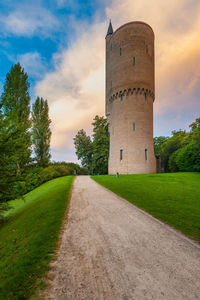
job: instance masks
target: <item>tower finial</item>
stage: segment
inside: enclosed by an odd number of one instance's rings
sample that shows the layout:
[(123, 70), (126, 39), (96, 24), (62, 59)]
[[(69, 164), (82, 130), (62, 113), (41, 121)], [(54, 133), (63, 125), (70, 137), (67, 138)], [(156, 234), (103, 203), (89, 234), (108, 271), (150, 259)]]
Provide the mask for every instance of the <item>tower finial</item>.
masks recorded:
[(110, 18), (109, 28), (108, 26), (107, 36), (111, 34), (113, 34), (113, 29), (111, 21), (111, 20)]

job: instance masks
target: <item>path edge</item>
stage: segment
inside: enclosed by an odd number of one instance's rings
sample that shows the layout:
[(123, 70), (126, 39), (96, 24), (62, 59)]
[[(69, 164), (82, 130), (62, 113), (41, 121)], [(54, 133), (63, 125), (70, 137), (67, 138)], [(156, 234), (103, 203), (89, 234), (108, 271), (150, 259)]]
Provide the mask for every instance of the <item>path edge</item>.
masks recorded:
[(46, 274), (46, 275), (43, 279), (44, 285), (45, 285), (44, 289), (40, 289), (36, 290), (35, 294), (30, 297), (30, 300), (47, 300), (48, 298), (48, 290), (50, 289), (52, 280), (53, 280), (52, 272), (54, 268), (54, 267), (52, 264), (57, 260), (58, 254), (59, 251), (61, 246), (63, 233), (64, 233), (65, 226), (67, 226), (68, 220), (68, 215), (70, 207), (73, 189), (74, 189), (74, 183), (76, 179), (77, 176), (73, 176), (71, 187), (68, 196), (68, 202), (63, 218), (61, 226), (59, 232), (58, 236), (58, 240), (56, 249), (52, 255), (51, 261), (49, 263), (49, 269)]
[(183, 240), (189, 242), (191, 245), (200, 250), (200, 244), (194, 240), (191, 239), (182, 233), (182, 232), (166, 223), (165, 223), (162, 221), (153, 216), (144, 210), (143, 210), (137, 206), (126, 199), (118, 195), (102, 185), (94, 180), (90, 175), (91, 180), (92, 180), (97, 184), (99, 185), (107, 191), (115, 195), (119, 199), (122, 201), (126, 201), (127, 204), (131, 206), (134, 206), (136, 210), (137, 210), (151, 219), (158, 223), (162, 226), (166, 228), (167, 230), (172, 232), (177, 236)]

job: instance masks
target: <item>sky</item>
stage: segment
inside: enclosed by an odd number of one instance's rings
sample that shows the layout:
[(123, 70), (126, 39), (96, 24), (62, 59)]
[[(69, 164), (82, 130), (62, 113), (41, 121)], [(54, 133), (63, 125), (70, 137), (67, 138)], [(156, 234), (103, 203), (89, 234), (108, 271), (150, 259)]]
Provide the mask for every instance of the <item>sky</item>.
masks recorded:
[(51, 146), (52, 161), (77, 161), (73, 142), (73, 138), (80, 129), (84, 128), (89, 135), (92, 131), (91, 124), (95, 115), (104, 115), (105, 87), (105, 35), (111, 18), (114, 31), (126, 22), (135, 21), (142, 21), (147, 23), (153, 28), (155, 36), (156, 98), (154, 104), (154, 136), (170, 136), (172, 130), (186, 129), (200, 114), (200, 0), (109, 0), (39, 0), (29, 1), (5, 0), (0, 2), (0, 92), (2, 92), (5, 76), (13, 64), (20, 62), (29, 76), (31, 101), (33, 102), (37, 96), (47, 99), (49, 103), (52, 133)]

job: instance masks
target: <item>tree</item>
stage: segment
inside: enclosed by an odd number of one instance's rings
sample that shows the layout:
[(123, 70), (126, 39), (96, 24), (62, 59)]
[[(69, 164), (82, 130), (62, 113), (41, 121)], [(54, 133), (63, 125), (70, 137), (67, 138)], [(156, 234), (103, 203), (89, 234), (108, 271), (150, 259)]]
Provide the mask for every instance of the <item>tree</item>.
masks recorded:
[(49, 111), (48, 102), (42, 98), (37, 97), (37, 98), (34, 104), (33, 103), (32, 120), (33, 125), (32, 132), (32, 140), (36, 157), (36, 159), (38, 166), (45, 167), (49, 164), (51, 155), (50, 154), (50, 142), (51, 134), (50, 125), (51, 121), (49, 117)]
[(79, 160), (81, 160), (81, 163), (83, 167), (87, 168), (90, 174), (92, 173), (93, 166), (92, 165), (92, 161), (93, 149), (92, 142), (90, 137), (86, 135), (86, 132), (82, 129), (80, 130), (79, 130), (74, 139), (74, 143), (76, 151), (76, 154)]
[(16, 160), (16, 154), (18, 151), (20, 146), (20, 142), (17, 137), (19, 135), (18, 128), (13, 123), (9, 122), (8, 118), (5, 119), (1, 111), (0, 112), (0, 221), (2, 221), (4, 211), (8, 209), (8, 203), (7, 205), (8, 200), (14, 199), (18, 195), (17, 184), (16, 169), (17, 171)]
[(169, 138), (161, 147), (161, 153), (160, 151), (161, 158), (164, 164), (165, 173), (170, 171), (169, 163), (169, 159), (173, 152), (174, 152), (185, 145), (188, 137), (188, 134), (185, 132), (187, 131), (178, 130), (180, 131), (172, 131), (172, 137)]
[(169, 139), (169, 137), (161, 136), (157, 137), (156, 137), (153, 139), (154, 143), (154, 151), (155, 155), (160, 155), (162, 148), (163, 144)]
[(95, 116), (93, 124), (93, 130), (92, 141), (90, 137), (91, 136), (87, 136), (85, 131), (82, 129), (78, 132), (74, 139), (74, 143), (76, 151), (77, 157), (81, 160), (82, 166), (87, 168), (90, 174), (107, 174), (108, 170), (109, 143), (109, 135), (108, 128), (107, 119), (103, 117)]
[(200, 150), (200, 118), (197, 118), (193, 123), (188, 126), (192, 129), (191, 130), (190, 135), (192, 140), (195, 140)]
[(107, 119), (103, 117), (95, 116), (94, 121), (92, 124), (93, 126), (93, 163), (94, 173), (97, 174), (107, 174), (108, 172), (108, 167), (109, 147), (109, 135)]
[(169, 162), (169, 166), (171, 171), (200, 171), (200, 118), (198, 118), (197, 120), (190, 125), (191, 130), (185, 141), (184, 140), (183, 146), (173, 153), (170, 157)]
[(31, 145), (30, 130), (31, 125), (30, 116), (30, 98), (28, 90), (29, 90), (28, 75), (24, 71), (24, 70), (19, 63), (11, 67), (10, 73), (7, 73), (2, 95), (1, 96), (1, 106), (4, 118), (9, 120), (9, 126), (12, 128), (14, 125), (16, 128), (16, 134), (15, 139), (18, 139), (18, 147), (15, 154), (15, 162), (14, 162), (17, 166), (17, 175), (21, 175), (21, 172), (26, 165), (30, 162), (31, 148), (30, 150)]

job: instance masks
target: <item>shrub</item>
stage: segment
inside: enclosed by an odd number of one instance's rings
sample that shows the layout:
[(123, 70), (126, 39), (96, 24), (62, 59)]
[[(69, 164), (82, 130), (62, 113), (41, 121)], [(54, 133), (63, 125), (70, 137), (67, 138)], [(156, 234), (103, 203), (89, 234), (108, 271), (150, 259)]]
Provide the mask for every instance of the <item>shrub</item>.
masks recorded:
[(191, 141), (190, 143), (177, 151), (176, 158), (176, 163), (180, 171), (190, 171), (188, 172), (196, 171), (200, 171), (200, 150), (197, 143), (195, 141)]
[(82, 175), (87, 174), (87, 170), (74, 163), (59, 162), (56, 162), (52, 163), (48, 166), (44, 168), (40, 167), (35, 167), (35, 165), (30, 165), (28, 170), (21, 176), (20, 180), (16, 183), (15, 187), (16, 195), (23, 195), (39, 186), (44, 183), (55, 178), (62, 177), (60, 176), (77, 175)]

